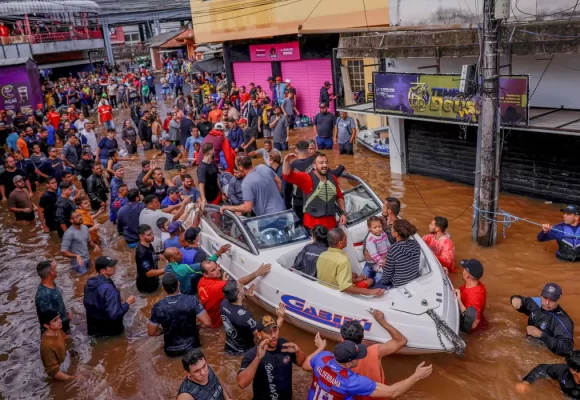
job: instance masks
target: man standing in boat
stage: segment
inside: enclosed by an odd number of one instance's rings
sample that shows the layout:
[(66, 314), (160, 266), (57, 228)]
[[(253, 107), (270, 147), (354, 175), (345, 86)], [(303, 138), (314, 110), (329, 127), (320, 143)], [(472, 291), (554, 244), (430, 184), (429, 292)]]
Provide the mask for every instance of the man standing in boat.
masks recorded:
[(570, 205), (565, 208), (560, 210), (564, 213), (563, 218), (563, 223), (553, 226), (546, 224), (542, 224), (542, 231), (538, 234), (537, 241), (542, 242), (556, 240), (559, 248), (555, 255), (560, 259), (568, 261), (580, 261), (580, 207), (574, 205)]
[(297, 157), (295, 153), (290, 153), (285, 157), (283, 165), (283, 179), (290, 184), (294, 184), (302, 190), (304, 202), (304, 225), (309, 231), (317, 225), (322, 225), (326, 227), (330, 230), (337, 226), (337, 222), (335, 216), (338, 211), (341, 215), (339, 222), (341, 225), (345, 225), (347, 221), (347, 217), (344, 196), (336, 178), (331, 173), (329, 176), (328, 159), (326, 155), (319, 153), (314, 160), (314, 169), (310, 172), (300, 172), (292, 170), (290, 165)]

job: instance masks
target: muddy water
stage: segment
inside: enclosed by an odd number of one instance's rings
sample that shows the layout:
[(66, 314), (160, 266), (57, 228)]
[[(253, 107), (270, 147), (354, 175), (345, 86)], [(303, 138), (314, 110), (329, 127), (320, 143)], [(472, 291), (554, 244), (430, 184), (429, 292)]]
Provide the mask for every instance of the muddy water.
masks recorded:
[[(80, 276), (71, 271), (67, 260), (60, 256), (59, 238), (41, 233), (40, 225), (22, 228), (13, 225), (11, 217), (2, 204), (0, 219), (0, 398), (13, 399), (174, 399), (184, 375), (180, 360), (164, 356), (161, 337), (147, 338), (146, 326), (153, 304), (162, 297), (161, 293), (149, 296), (140, 295), (135, 288), (134, 253), (126, 248), (111, 224), (102, 220), (103, 253), (119, 259), (115, 281), (124, 298), (134, 293), (138, 299), (125, 318), (126, 333), (120, 337), (95, 341), (87, 337), (82, 295), (85, 282), (92, 273)], [(524, 340), (525, 318), (512, 310), (508, 300), (511, 294), (537, 295), (545, 281), (556, 281), (562, 285), (564, 293), (562, 304), (575, 320), (580, 320), (579, 300), (580, 288), (576, 265), (557, 261), (554, 256), (555, 243), (543, 244), (536, 242), (537, 227), (522, 223), (515, 223), (493, 249), (481, 249), (471, 242), (471, 216), (472, 188), (436, 179), (417, 176), (391, 177), (388, 160), (359, 148), (355, 157), (344, 156), (339, 158), (336, 152), (330, 154), (331, 164), (346, 164), (348, 171), (364, 178), (382, 196), (391, 195), (400, 198), (403, 204), (402, 216), (412, 221), (423, 234), (434, 215), (444, 215), (451, 221), (449, 229), (456, 246), (456, 259), (476, 257), (485, 265), (484, 281), (488, 292), (486, 316), (490, 323), (489, 328), (480, 333), (467, 337), (467, 349), (464, 358), (446, 354), (423, 356), (394, 356), (384, 361), (387, 381), (394, 382), (411, 374), (418, 363), (424, 361), (434, 364), (433, 376), (417, 385), (403, 399), (512, 399), (523, 398), (514, 392), (514, 384), (537, 363), (561, 361), (545, 349), (534, 346)], [(70, 383), (48, 383), (39, 356), (39, 332), (33, 298), (39, 281), (35, 271), (36, 263), (45, 258), (56, 258), (59, 275), (57, 283), (72, 314), (74, 347), (80, 353), (71, 370), (84, 378)], [(241, 360), (223, 353), (223, 330), (202, 329), (201, 335), (204, 352), (216, 372), (233, 392), (235, 399), (251, 399), (251, 391), (237, 389), (236, 375)], [(561, 218), (558, 205), (511, 195), (501, 194), (501, 207), (511, 213), (537, 221), (557, 223)], [(286, 324), (280, 335), (297, 343), (308, 353), (314, 349), (312, 337)], [(556, 384), (543, 382), (534, 386), (534, 392), (525, 398), (561, 398)], [(304, 399), (311, 382), (311, 375), (295, 369), (295, 399)], [(126, 162), (126, 181), (133, 185), (140, 168), (140, 161)], [(312, 135), (310, 129), (293, 132), (292, 141)], [(461, 285), (460, 273), (451, 277), (455, 285)], [(255, 315), (263, 311), (250, 305)]]

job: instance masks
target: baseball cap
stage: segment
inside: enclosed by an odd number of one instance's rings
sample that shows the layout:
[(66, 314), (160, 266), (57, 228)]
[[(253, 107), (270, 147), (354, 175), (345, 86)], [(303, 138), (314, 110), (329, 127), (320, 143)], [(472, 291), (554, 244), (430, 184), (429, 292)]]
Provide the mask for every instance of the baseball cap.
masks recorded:
[(290, 79), (286, 79), (285, 82), (286, 83), (291, 83), (291, 80)]
[(92, 154), (92, 152), (90, 148), (88, 147), (86, 147), (82, 149), (82, 155)]
[(13, 177), (13, 183), (15, 183), (19, 181), (24, 180), (24, 179), (21, 175), (17, 175)]
[(483, 265), (478, 260), (474, 259), (465, 259), (460, 262), (460, 263), (463, 268), (471, 275), (476, 279), (480, 279), (483, 275)]
[(563, 212), (567, 214), (573, 214), (580, 215), (580, 208), (574, 205), (568, 205), (567, 207), (560, 210), (562, 212)]
[(47, 309), (39, 313), (39, 318), (41, 325), (48, 324), (59, 315), (59, 312), (55, 309)]
[(350, 362), (354, 360), (359, 360), (365, 358), (367, 354), (367, 347), (363, 344), (358, 345), (351, 341), (346, 340), (336, 345), (334, 352), (334, 355), (337, 362), (342, 363), (346, 363)]
[(544, 286), (541, 293), (541, 296), (549, 299), (555, 301), (559, 300), (562, 294), (562, 290), (560, 286), (558, 284), (554, 283), (548, 283), (544, 285)]
[(172, 186), (168, 188), (167, 193), (168, 194), (178, 193), (179, 191), (179, 190), (176, 186)]
[(279, 76), (277, 76), (276, 79), (276, 81), (282, 81), (282, 78)]
[(196, 241), (195, 240), (201, 231), (201, 229), (196, 227), (192, 227), (190, 228), (189, 228), (185, 231), (184, 236), (185, 241), (190, 242)]
[(37, 104), (37, 108), (43, 108), (43, 104)]
[(269, 332), (272, 328), (277, 327), (278, 327), (276, 321), (273, 317), (269, 315), (266, 315), (257, 321), (256, 329), (261, 332), (262, 331)]
[(115, 163), (113, 166), (113, 171), (117, 171), (122, 168), (123, 168), (123, 165), (119, 163)]
[(225, 128), (223, 124), (224, 123), (219, 122), (215, 124), (214, 129), (219, 130), (225, 130)]
[(95, 267), (97, 272), (108, 267), (114, 266), (117, 264), (118, 260), (114, 259), (113, 258), (104, 256), (101, 256), (96, 259), (95, 263)]
[(173, 221), (168, 225), (167, 232), (171, 234), (172, 234), (178, 231), (181, 227), (181, 222), (177, 221)]
[(239, 124), (245, 124), (247, 123), (247, 119), (243, 118), (240, 119), (236, 122)]

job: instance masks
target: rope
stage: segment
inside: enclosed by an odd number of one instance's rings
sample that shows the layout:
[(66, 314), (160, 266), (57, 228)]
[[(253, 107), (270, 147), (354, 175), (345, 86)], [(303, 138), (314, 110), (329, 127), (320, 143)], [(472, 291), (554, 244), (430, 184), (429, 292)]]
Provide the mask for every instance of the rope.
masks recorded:
[[(480, 217), (486, 220), (501, 224), (502, 226), (502, 230), (501, 234), (504, 239), (506, 238), (506, 230), (511, 227), (513, 223), (521, 221), (540, 227), (542, 227), (542, 224), (536, 222), (525, 218), (519, 217), (500, 209), (496, 212), (492, 211), (483, 210), (479, 208), (474, 204), (473, 205), (474, 209), (477, 211)], [(565, 234), (567, 237), (571, 238), (580, 239), (580, 235), (570, 235), (566, 232), (555, 228), (551, 228), (551, 230), (557, 232)], [(494, 216), (502, 217), (502, 219), (494, 219)]]

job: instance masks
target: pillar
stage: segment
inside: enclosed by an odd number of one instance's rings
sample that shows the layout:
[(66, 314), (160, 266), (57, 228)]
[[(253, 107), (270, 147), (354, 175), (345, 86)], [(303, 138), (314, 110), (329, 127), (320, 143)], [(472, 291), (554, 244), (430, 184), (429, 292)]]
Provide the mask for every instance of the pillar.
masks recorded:
[(153, 24), (154, 22), (154, 35), (157, 36), (161, 34), (160, 22), (158, 17), (156, 15), (154, 18)]
[(114, 60), (114, 56), (110, 38), (110, 33), (108, 28), (108, 23), (103, 22), (102, 25), (104, 44), (105, 42), (105, 48), (109, 64), (113, 66), (115, 62)]
[(405, 121), (403, 118), (399, 118), (389, 117), (389, 125), (390, 129), (389, 136), (390, 161), (391, 173), (394, 174), (406, 174), (407, 170), (406, 163), (406, 154)]

